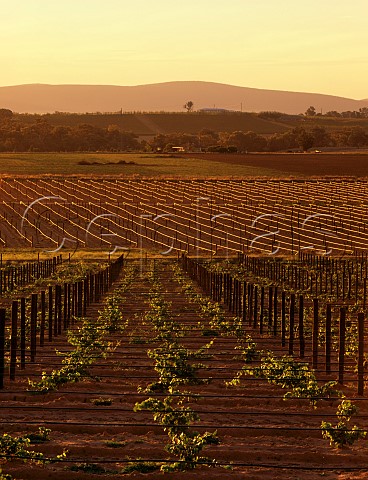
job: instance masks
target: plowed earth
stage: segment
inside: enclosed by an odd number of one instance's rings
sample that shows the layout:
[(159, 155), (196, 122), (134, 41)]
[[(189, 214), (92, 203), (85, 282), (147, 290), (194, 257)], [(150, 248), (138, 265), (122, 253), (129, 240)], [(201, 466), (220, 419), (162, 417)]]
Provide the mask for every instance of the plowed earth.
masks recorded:
[(227, 164), (233, 164), (266, 169), (270, 169), (275, 172), (280, 172), (280, 176), (285, 176), (285, 174), (292, 176), (345, 176), (368, 177), (368, 154), (338, 153), (298, 153), (292, 154), (288, 153), (264, 154), (195, 154), (195, 158), (204, 159)]
[[(40, 395), (27, 393), (27, 376), (37, 380), (42, 370), (49, 371), (61, 362), (54, 349), (63, 351), (69, 350), (64, 334), (38, 351), (35, 365), (27, 364), (25, 371), (17, 370), (16, 382), (6, 381), (5, 389), (0, 393), (1, 431), (18, 435), (37, 430), (38, 426), (44, 425), (52, 430), (49, 441), (33, 448), (50, 456), (58, 454), (64, 449), (69, 450), (67, 461), (40, 466), (27, 464), (14, 460), (3, 465), (3, 470), (20, 480), (64, 480), (105, 478), (114, 479), (129, 477), (158, 479), (164, 475), (158, 471), (147, 474), (133, 473), (125, 476), (120, 473), (129, 459), (172, 459), (164, 449), (168, 439), (162, 427), (154, 423), (151, 412), (133, 412), (134, 405), (149, 395), (136, 393), (138, 385), (144, 386), (158, 378), (152, 361), (147, 355), (147, 349), (156, 347), (153, 328), (142, 323), (143, 313), (149, 309), (148, 296), (150, 285), (143, 275), (137, 275), (132, 288), (126, 295), (123, 311), (129, 323), (123, 335), (113, 334), (110, 339), (121, 343), (106, 360), (97, 360), (90, 373), (101, 380), (86, 379), (78, 383), (65, 385), (56, 392)], [(232, 469), (200, 467), (193, 471), (167, 474), (167, 478), (178, 480), (188, 479), (281, 480), (313, 480), (323, 478), (330, 480), (362, 480), (368, 478), (367, 451), (364, 441), (340, 450), (333, 449), (321, 435), (320, 424), (323, 419), (335, 422), (336, 400), (320, 400), (316, 409), (311, 408), (307, 400), (283, 400), (284, 391), (261, 380), (246, 376), (240, 386), (235, 388), (225, 388), (224, 381), (232, 378), (243, 364), (236, 355), (236, 339), (231, 337), (215, 337), (211, 358), (203, 361), (209, 368), (201, 370), (200, 376), (213, 378), (209, 384), (185, 387), (192, 392), (201, 394), (201, 398), (191, 407), (200, 413), (199, 431), (217, 431), (220, 441), (219, 445), (209, 447), (203, 454), (224, 464), (234, 463)], [(172, 314), (183, 326), (196, 325), (200, 317), (198, 307), (190, 302), (174, 279), (169, 261), (160, 264), (159, 275), (165, 299), (171, 303)], [(197, 330), (186, 330), (179, 341), (192, 350), (198, 348), (211, 340)], [(250, 329), (249, 333), (260, 346), (285, 354), (279, 341), (265, 335), (261, 338)], [(361, 398), (355, 402), (361, 407), (356, 422), (362, 428), (368, 428), (368, 402)], [(94, 464), (106, 470), (100, 475), (79, 471), (71, 471), (70, 467), (81, 462)], [(95, 406), (91, 400), (101, 397), (113, 399), (111, 406)], [(96, 317), (104, 305), (96, 304), (89, 307), (88, 316)], [(347, 396), (355, 396), (349, 385), (343, 388)], [(117, 448), (109, 447), (106, 441), (121, 442)], [(321, 367), (320, 376), (326, 380)]]

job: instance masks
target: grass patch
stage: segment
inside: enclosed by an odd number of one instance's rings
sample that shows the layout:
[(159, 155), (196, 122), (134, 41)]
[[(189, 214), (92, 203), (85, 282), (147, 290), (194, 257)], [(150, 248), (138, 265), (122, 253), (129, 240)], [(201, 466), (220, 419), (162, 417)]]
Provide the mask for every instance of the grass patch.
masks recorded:
[(78, 464), (72, 465), (70, 468), (71, 471), (88, 473), (91, 474), (95, 474), (99, 475), (104, 474), (115, 474), (119, 472), (116, 470), (108, 470), (101, 466), (97, 464), (93, 463), (80, 463)]
[(105, 446), (109, 447), (110, 448), (121, 448), (126, 446), (127, 444), (127, 442), (123, 441), (117, 441), (113, 439), (111, 440), (107, 440), (104, 442)]
[(91, 402), (92, 403), (97, 406), (108, 406), (112, 405), (113, 401), (113, 399), (109, 398), (105, 398), (101, 397), (99, 398), (95, 398), (90, 400)]
[(206, 329), (202, 330), (202, 336), (214, 337), (219, 335), (219, 332), (216, 330), (209, 329)]
[(211, 155), (204, 159), (198, 159), (195, 154), (182, 157), (174, 155), (145, 155), (138, 153), (117, 154), (88, 153), (0, 153), (0, 170), (2, 174), (35, 176), (48, 174), (53, 175), (104, 175), (119, 176), (123, 174), (129, 176), (168, 177), (183, 177), (185, 178), (206, 177), (257, 176), (262, 175), (269, 176), (281, 175), (271, 167), (263, 168), (241, 164), (235, 164), (216, 162)]
[(159, 463), (153, 462), (144, 461), (140, 461), (140, 459), (137, 459), (137, 461), (130, 462), (122, 469), (121, 473), (124, 474), (128, 474), (136, 472), (143, 473), (150, 473), (159, 470), (161, 465)]
[(130, 337), (129, 342), (131, 344), (144, 344), (149, 343), (149, 340), (147, 340), (137, 335), (135, 335)]
[(49, 441), (49, 435), (51, 432), (51, 430), (43, 427), (39, 427), (39, 431), (36, 433), (31, 433), (24, 436), (24, 438), (25, 438), (29, 439), (30, 443), (35, 444), (44, 443)]

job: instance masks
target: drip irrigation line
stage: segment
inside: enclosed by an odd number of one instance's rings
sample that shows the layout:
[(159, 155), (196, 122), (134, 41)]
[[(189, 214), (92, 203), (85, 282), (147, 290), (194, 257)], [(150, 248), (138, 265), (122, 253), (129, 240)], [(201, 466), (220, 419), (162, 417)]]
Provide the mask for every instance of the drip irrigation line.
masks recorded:
[[(73, 395), (99, 395), (120, 396), (147, 397), (147, 393), (129, 392), (120, 393), (114, 392), (106, 392), (102, 390), (95, 392), (85, 391), (85, 392), (58, 390), (45, 393), (39, 392), (35, 390), (16, 390), (18, 391), (10, 390), (4, 390), (1, 392), (11, 395), (23, 395), (30, 394), (39, 396), (44, 395), (60, 394)], [(211, 398), (227, 399), (231, 398), (238, 399), (280, 399), (285, 400), (284, 395), (249, 395), (227, 394), (222, 395), (214, 394), (196, 393), (186, 394), (182, 393), (170, 394), (166, 394), (157, 392), (154, 397), (186, 397), (190, 396), (198, 399)], [(341, 397), (310, 397), (311, 400), (317, 400), (332, 401), (341, 400)], [(344, 397), (345, 400), (358, 401), (368, 401), (368, 398), (358, 397)], [(303, 398), (292, 397), (294, 399), (299, 400), (303, 400)]]
[[(212, 350), (208, 350), (208, 353), (203, 355), (210, 357), (224, 357), (222, 358), (198, 358), (197, 360), (203, 361), (230, 362), (237, 361), (242, 362), (241, 353), (234, 350), (217, 352)], [(135, 348), (135, 350), (124, 355), (124, 353), (115, 356), (113, 352), (108, 353), (107, 361), (110, 361), (112, 366), (114, 362), (120, 361), (143, 360), (147, 359), (149, 362), (149, 357), (145, 354), (133, 357), (130, 355), (136, 355), (141, 350), (134, 347), (131, 349)], [(28, 363), (26, 360), (26, 365), (39, 365), (47, 367), (47, 365), (56, 365), (59, 363), (50, 363), (42, 362), (43, 359), (52, 359), (63, 358), (74, 351), (73, 349), (63, 352), (59, 355), (39, 355), (40, 361), (36, 362), (30, 362), (28, 356)], [(311, 358), (309, 362), (308, 357), (301, 358), (297, 356), (292, 356), (288, 355), (287, 351), (282, 351), (274, 349), (271, 353), (276, 354), (284, 354), (279, 357), (286, 356), (292, 358), (297, 363), (306, 366), (310, 366)], [(181, 348), (170, 350), (162, 350), (158, 347), (160, 354), (164, 355), (173, 352), (182, 350), (182, 348), (187, 349), (185, 346)], [(345, 362), (345, 372), (349, 372), (348, 368), (356, 368), (358, 362)], [(322, 360), (314, 371), (318, 372), (325, 369), (325, 361)], [(261, 359), (256, 359), (252, 361), (252, 365), (257, 365), (261, 363)], [(336, 359), (331, 361), (331, 365), (338, 365), (338, 359)], [(338, 369), (335, 370), (331, 369), (331, 373), (335, 373), (339, 371)], [(95, 356), (96, 359), (101, 358), (100, 356)], [(9, 356), (4, 359), (9, 361)], [(192, 352), (195, 353), (195, 348)], [(229, 356), (232, 358), (225, 358)]]
[[(71, 421), (41, 420), (36, 421), (18, 420), (2, 421), (2, 425), (35, 425), (39, 426), (48, 425), (54, 425), (88, 427), (112, 427), (116, 428), (121, 427), (144, 428), (163, 428), (172, 427), (187, 428), (189, 425), (168, 424), (150, 423), (146, 422), (142, 423), (135, 422), (127, 423), (120, 423), (116, 422), (112, 423), (101, 422), (95, 423), (90, 422), (88, 423)], [(190, 425), (195, 428), (206, 429), (212, 429), (221, 430), (225, 429), (238, 430), (244, 429), (249, 430), (257, 430), (270, 431), (274, 430), (282, 432), (284, 431), (293, 432), (321, 432), (321, 427), (309, 427), (305, 426), (299, 427), (289, 427), (284, 425), (276, 426), (249, 425), (205, 424), (198, 424), (194, 423)], [(368, 433), (368, 429), (362, 429), (360, 431)], [(348, 430), (346, 432), (351, 432), (355, 430)]]
[[(96, 380), (96, 378), (100, 379), (120, 379), (123, 381), (128, 379), (141, 380), (158, 380), (157, 376), (149, 376), (145, 375), (139, 376), (132, 376), (124, 377), (117, 375), (92, 374), (90, 375), (80, 375), (79, 378), (82, 379), (87, 379)], [(218, 381), (220, 380), (229, 381), (233, 380), (233, 377), (215, 376), (217, 377), (198, 377), (198, 380), (209, 380)], [(40, 375), (40, 373), (26, 373), (22, 374), (18, 374), (15, 378), (38, 378)], [(253, 382), (258, 381), (266, 381), (267, 379), (263, 378), (259, 378), (251, 376), (246, 376), (248, 377), (244, 380)], [(343, 383), (356, 383), (359, 381), (357, 379), (353, 379), (345, 378)], [(318, 383), (319, 382), (331, 381), (331, 379), (325, 379), (321, 378), (323, 379), (318, 379)], [(53, 373), (45, 374), (45, 377), (51, 377)], [(134, 370), (134, 366), (128, 369), (130, 370)], [(297, 379), (300, 377), (288, 377)], [(338, 381), (337, 379), (334, 381)]]
[[(124, 384), (124, 381), (132, 379), (137, 380), (158, 381), (157, 376), (140, 375), (132, 376), (107, 375), (103, 374), (91, 374), (89, 375), (80, 375), (79, 379), (89, 379), (93, 381), (107, 379), (120, 379)], [(207, 377), (201, 376), (196, 379), (199, 380), (207, 380), (215, 382), (218, 381), (230, 381), (234, 379), (234, 377), (215, 376)], [(15, 376), (19, 379), (28, 378), (40, 378), (41, 373), (22, 373)], [(264, 378), (260, 378), (249, 375), (242, 378), (244, 383), (249, 382), (263, 381), (264, 382), (269, 379)], [(347, 374), (344, 378), (344, 383), (339, 385), (354, 384), (359, 382), (357, 378), (349, 378)], [(331, 381), (335, 381), (339, 384), (338, 378), (318, 378), (316, 382), (322, 384)], [(45, 377), (53, 377), (51, 372), (41, 376)], [(126, 369), (128, 371), (135, 369), (134, 366)], [(300, 377), (288, 377), (297, 379)], [(195, 384), (189, 383), (190, 384), (195, 386)], [(235, 370), (237, 373), (239, 370)], [(275, 386), (279, 386), (276, 383)]]
[[(128, 364), (123, 364), (124, 361), (140, 361), (145, 360), (150, 361), (146, 355), (139, 357), (120, 357), (112, 359), (111, 364), (105, 364), (102, 366), (109, 366), (112, 368), (130, 368)], [(255, 366), (260, 364), (260, 362), (255, 360), (250, 364), (246, 364), (242, 358), (230, 358), (225, 360), (228, 363), (240, 363), (239, 368), (244, 365), (250, 365)], [(26, 367), (38, 366), (43, 367), (62, 365), (61, 363), (32, 362), (26, 362)], [(220, 358), (214, 358), (212, 359), (198, 359), (202, 363), (211, 361), (211, 363), (218, 362), (224, 363), (224, 360)], [(323, 367), (319, 367), (309, 370), (319, 374), (326, 373), (324, 363), (322, 363)], [(145, 365), (132, 365), (131, 368), (147, 368), (154, 367), (153, 363)], [(310, 364), (296, 358), (297, 363), (307, 366)], [(356, 374), (356, 372), (345, 368), (344, 373), (350, 374), (348, 373)], [(330, 374), (338, 373), (339, 369), (331, 369)], [(352, 364), (344, 365), (350, 367), (356, 367), (356, 363)], [(222, 367), (224, 369), (234, 370), (234, 367)], [(93, 366), (101, 366), (103, 365), (94, 363)], [(338, 365), (337, 361), (332, 363), (332, 365)], [(218, 356), (221, 355), (216, 353), (212, 355)], [(55, 356), (50, 356), (47, 358), (55, 358)], [(220, 369), (220, 367), (212, 367)], [(123, 363), (120, 365), (116, 363)], [(100, 358), (99, 356), (94, 358)]]
[[(255, 361), (251, 364), (247, 364), (241, 359), (234, 359), (231, 361), (241, 363), (238, 368), (230, 367), (214, 367), (204, 364), (204, 362), (222, 362), (222, 359), (203, 359), (199, 358), (200, 362), (205, 365), (197, 370), (218, 370), (233, 371), (237, 372), (242, 369), (243, 366), (251, 365), (256, 368), (262, 363), (258, 361)], [(100, 363), (94, 363), (91, 368), (99, 367), (100, 368), (118, 369), (122, 371), (134, 369), (141, 369), (139, 368), (150, 370), (156, 368), (154, 364), (140, 365), (120, 365), (112, 363), (108, 363), (104, 364)], [(49, 363), (34, 362), (30, 363), (26, 363), (26, 366), (36, 366), (45, 368), (52, 367), (61, 367), (66, 366), (62, 363)], [(345, 368), (343, 376), (356, 375), (357, 372)], [(323, 374), (322, 369), (309, 370), (312, 372)], [(339, 373), (339, 370), (330, 369), (330, 374)], [(170, 371), (175, 371), (175, 367), (169, 367), (169, 366), (164, 369)], [(318, 378), (317, 381), (327, 381), (331, 379)], [(356, 368), (356, 364), (346, 365), (348, 366)], [(297, 362), (302, 364), (307, 366), (309, 365), (302, 362)], [(108, 375), (98, 375), (102, 377), (108, 377)], [(26, 374), (21, 374), (18, 376), (26, 376)], [(142, 358), (138, 358), (138, 360), (142, 360)], [(34, 376), (38, 374), (30, 374)], [(355, 379), (350, 381), (356, 381)]]
[[(220, 343), (227, 344), (231, 342), (236, 344), (237, 340), (236, 337), (231, 337), (225, 338), (220, 335), (186, 335), (184, 330), (180, 330), (176, 331), (174, 330), (169, 333), (179, 334), (175, 336), (183, 341), (192, 340), (203, 341), (208, 340), (208, 341), (212, 340), (216, 341), (215, 347)], [(156, 338), (155, 336), (151, 337), (147, 337), (141, 336), (140, 333), (136, 335), (121, 335), (118, 339), (114, 338), (112, 339), (121, 342), (125, 340), (127, 342), (123, 348), (133, 348), (137, 345), (145, 345), (145, 341), (151, 344), (160, 344), (161, 340)], [(251, 341), (257, 343), (257, 346), (261, 346), (264, 344), (268, 345), (274, 343), (281, 343), (280, 337), (261, 338), (252, 336)], [(68, 343), (48, 343), (42, 347), (38, 348), (51, 347), (65, 347)], [(287, 346), (283, 347), (279, 345), (275, 345), (276, 348), (272, 350), (282, 352), (287, 350)], [(143, 339), (142, 343), (136, 343), (129, 341), (136, 336)], [(305, 340), (305, 347), (311, 347), (313, 343), (309, 340)], [(294, 338), (296, 350), (298, 349), (299, 337)], [(287, 336), (285, 340), (287, 345), (289, 340)], [(338, 350), (334, 350), (333, 353), (338, 354)], [(323, 346), (321, 347), (321, 354), (322, 352)]]
[[(119, 362), (137, 360), (141, 361), (144, 360), (150, 361), (147, 355), (138, 356), (134, 357), (130, 356), (114, 357), (112, 353), (109, 357), (111, 360), (111, 367), (117, 366), (113, 363)], [(236, 356), (240, 357), (241, 353), (237, 354), (234, 350), (233, 353), (232, 358), (226, 358), (226, 362), (241, 362), (245, 363), (242, 358), (235, 358)], [(49, 365), (56, 365), (58, 364), (39, 362), (26, 362), (26, 366), (41, 366), (46, 367)], [(304, 360), (306, 359), (299, 359), (297, 356), (292, 358), (299, 364), (306, 366), (310, 366), (310, 362)], [(321, 362), (319, 366), (318, 365), (316, 369), (312, 370), (317, 373), (326, 373), (322, 371), (325, 369), (325, 363)], [(224, 360), (220, 358), (213, 358), (209, 359), (197, 359), (203, 362), (207, 361), (216, 362), (224, 362)], [(225, 352), (215, 352), (208, 354), (216, 357), (229, 355)], [(346, 367), (356, 367), (356, 363), (345, 363), (345, 368), (344, 372), (349, 373)], [(55, 355), (45, 356), (42, 355), (41, 358), (51, 358), (55, 359)], [(260, 364), (260, 360), (254, 360), (251, 365), (256, 365)], [(338, 365), (338, 360), (331, 362), (331, 365)], [(331, 369), (331, 374), (339, 372), (339, 370)], [(94, 358), (102, 358), (100, 357), (91, 357)], [(167, 353), (165, 352), (161, 352), (162, 354)], [(273, 350), (272, 353), (276, 353)], [(350, 373), (356, 373), (355, 371)], [(69, 351), (72, 352), (73, 350)]]
[[(122, 347), (120, 343), (120, 349), (115, 349), (112, 353), (122, 354), (125, 353), (129, 353), (129, 350), (138, 350), (139, 352), (142, 350), (142, 346), (151, 345), (159, 345), (155, 348), (161, 348), (160, 345), (162, 341), (158, 340), (154, 342), (152, 338), (148, 338), (141, 342), (132, 343), (130, 342), (123, 345)], [(238, 345), (233, 339), (228, 341), (223, 341), (222, 345), (220, 342), (215, 343), (212, 349), (217, 348), (221, 348), (220, 353), (226, 354), (237, 353), (233, 345), (233, 347), (226, 350), (227, 346), (231, 341)], [(37, 346), (37, 351), (42, 353), (42, 349), (49, 347), (51, 349), (60, 347), (64, 349), (70, 345), (71, 348), (72, 345), (65, 343), (52, 343), (42, 346), (44, 347)], [(210, 342), (211, 340), (215, 340), (220, 337), (202, 336), (204, 337), (192, 337), (193, 339), (198, 340), (201, 344)], [(58, 350), (62, 354), (68, 353), (73, 350), (72, 348), (64, 350)], [(46, 358), (51, 357), (51, 358), (56, 356), (56, 353), (53, 355), (48, 354), (42, 355)], [(189, 338), (184, 336), (183, 337), (175, 337), (179, 340), (185, 340)], [(278, 350), (278, 351), (282, 352), (288, 349), (285, 347)], [(28, 357), (31, 350), (27, 349)], [(172, 349), (174, 350), (180, 349), (178, 348)], [(7, 353), (9, 354), (9, 349)]]
[[(213, 466), (223, 467), (227, 466), (238, 467), (259, 468), (266, 469), (314, 471), (330, 471), (328, 472), (343, 471), (349, 472), (354, 471), (366, 471), (367, 469), (366, 465), (362, 466), (349, 467), (336, 465), (325, 466), (307, 466), (301, 465), (279, 464), (256, 463), (246, 462), (226, 462), (216, 461), (215, 465), (209, 461), (194, 461), (193, 464), (197, 466)], [(155, 463), (159, 466), (162, 464), (170, 464), (174, 463), (185, 464), (185, 461), (174, 459), (141, 459), (143, 458), (135, 459), (128, 458), (120, 459), (93, 459), (93, 464), (116, 464), (120, 463), (125, 464), (132, 464), (130, 463), (142, 464), (148, 462)], [(86, 458), (68, 458), (60, 459), (49, 457), (44, 457), (41, 461), (53, 463), (86, 463)], [(24, 460), (24, 457), (16, 455), (5, 455), (1, 454), (0, 458), (15, 459), (19, 459)]]
[[(123, 359), (127, 356), (142, 352), (142, 347), (147, 345), (147, 343), (136, 343), (124, 346), (122, 351), (115, 351), (109, 352), (109, 358), (114, 359), (119, 358)], [(275, 353), (279, 353), (292, 358), (299, 363), (307, 365), (311, 362), (312, 356), (307, 354), (302, 359), (296, 355), (299, 346), (296, 346), (294, 355), (289, 355), (286, 347), (274, 349), (268, 349), (264, 351), (264, 355), (268, 352)], [(242, 355), (234, 348), (227, 350), (215, 343), (214, 346), (208, 349), (208, 355), (213, 356), (224, 356), (228, 355), (234, 357)], [(40, 351), (38, 355), (42, 358), (53, 358), (62, 357), (74, 351), (72, 348), (69, 350), (60, 351), (60, 355), (54, 354), (44, 354)], [(169, 352), (188, 348), (183, 345), (182, 347), (174, 348), (171, 350), (163, 350), (160, 346), (156, 347), (162, 354)], [(204, 337), (200, 339), (206, 343), (214, 339), (211, 337)], [(338, 352), (336, 352), (336, 358), (331, 359), (331, 364), (338, 364), (338, 357), (337, 359)], [(351, 366), (356, 366), (358, 363), (351, 361), (352, 362), (347, 361), (344, 365)], [(318, 355), (321, 361), (320, 363), (324, 365), (324, 355)], [(143, 358), (147, 358), (146, 353), (134, 358), (140, 359)], [(50, 347), (59, 347), (57, 346), (65, 347), (65, 343), (60, 345), (50, 345)], [(218, 353), (215, 349), (218, 347), (222, 348)], [(197, 349), (201, 348), (204, 345), (199, 345)], [(100, 358), (98, 355), (91, 358)], [(196, 348), (189, 350), (195, 352)], [(179, 339), (185, 339), (185, 337), (179, 337)], [(153, 341), (148, 343), (152, 345)], [(260, 360), (254, 360), (255, 363)], [(41, 349), (45, 347), (37, 347)], [(152, 350), (152, 347), (147, 349)], [(28, 357), (30, 357), (28, 350)]]
[[(109, 357), (111, 360), (112, 367), (114, 362), (126, 360), (138, 360), (140, 361), (145, 360), (150, 361), (147, 355), (142, 355), (138, 357), (124, 356), (115, 356), (114, 357), (112, 353)], [(44, 359), (51, 358), (53, 359), (58, 358), (62, 358), (62, 355), (58, 356), (52, 355), (42, 355), (41, 358)], [(28, 361), (26, 365), (46, 365), (42, 362), (32, 362)], [(223, 362), (223, 360), (218, 358), (212, 358), (205, 361), (211, 360), (213, 362)], [(241, 361), (242, 359), (230, 358), (225, 361)], [(221, 355), (221, 353), (213, 353), (209, 355), (217, 356)], [(100, 359), (100, 356), (91, 357), (91, 358)], [(227, 355), (227, 353), (222, 353), (223, 355)], [(74, 350), (70, 350), (71, 353)], [(68, 351), (64, 353), (69, 353)], [(235, 354), (233, 357), (237, 356)], [(201, 359), (204, 361), (206, 359)], [(240, 354), (237, 355), (240, 356)], [(336, 363), (338, 362), (333, 362)]]
[[(73, 411), (92, 412), (97, 411), (101, 412), (104, 411), (107, 415), (111, 412), (121, 412), (136, 413), (130, 408), (122, 408), (107, 406), (109, 405), (99, 407), (95, 406), (79, 407), (53, 407), (37, 405), (13, 405), (1, 406), (0, 404), (0, 409), (13, 410), (35, 410), (42, 409), (42, 411)], [(199, 410), (191, 410), (194, 412), (202, 415), (213, 414), (227, 415), (260, 416), (300, 417), (331, 417), (335, 418), (337, 413), (327, 413), (299, 412), (301, 413), (293, 412), (281, 412), (277, 411), (271, 412), (266, 411), (244, 412), (235, 411), (235, 412), (220, 410), (209, 411)], [(368, 414), (356, 414), (353, 419), (362, 418), (368, 418)]]

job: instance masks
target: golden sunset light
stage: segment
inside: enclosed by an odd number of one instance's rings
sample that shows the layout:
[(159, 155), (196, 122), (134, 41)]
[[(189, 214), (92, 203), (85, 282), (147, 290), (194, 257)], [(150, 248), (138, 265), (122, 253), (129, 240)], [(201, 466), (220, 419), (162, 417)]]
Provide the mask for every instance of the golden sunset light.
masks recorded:
[(183, 2), (139, 0), (134, 2), (123, 0), (2, 0), (0, 10), (2, 21), (0, 36), (2, 47), (0, 57), (2, 67), (0, 85), (16, 85), (34, 83), (69, 84), (137, 85), (184, 80), (197, 80), (268, 89), (323, 93), (358, 99), (367, 98), (368, 61), (367, 57), (368, 31), (366, 27), (368, 5), (365, 0), (312, 0), (308, 1), (274, 0), (228, 0), (187, 0)]
[(367, 0), (89, 0), (0, 0), (0, 480), (316, 480), (367, 480), (368, 396), (368, 11)]

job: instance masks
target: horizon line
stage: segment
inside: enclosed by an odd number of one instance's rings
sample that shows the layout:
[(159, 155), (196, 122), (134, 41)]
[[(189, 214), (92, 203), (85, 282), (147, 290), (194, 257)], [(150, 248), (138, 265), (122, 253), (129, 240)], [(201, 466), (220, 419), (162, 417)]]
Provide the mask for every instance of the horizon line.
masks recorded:
[(242, 85), (235, 85), (230, 83), (202, 80), (172, 80), (168, 81), (158, 82), (153, 83), (129, 85), (107, 84), (97, 84), (75, 83), (38, 83), (40, 82), (9, 85), (0, 85), (0, 88), (12, 88), (32, 86), (61, 87), (104, 87), (127, 88), (132, 88), (152, 86), (179, 83), (202, 83), (220, 85), (237, 88), (242, 88), (254, 90), (274, 92), (279, 92), (301, 94), (326, 96), (351, 100), (356, 101), (367, 101), (368, 98), (356, 98), (326, 93), (305, 91), (287, 90), (281, 90), (270, 88), (251, 87)]

